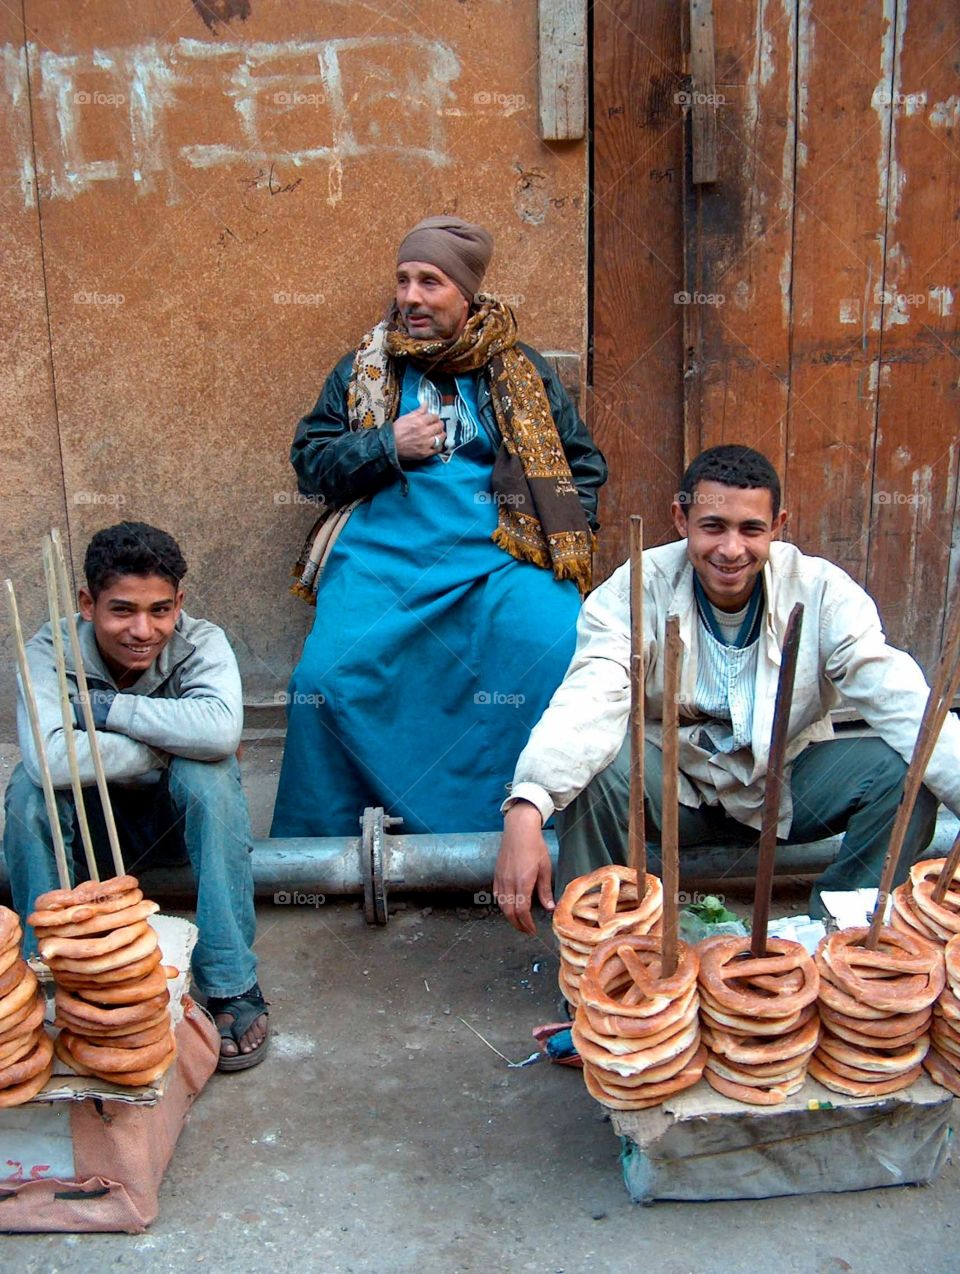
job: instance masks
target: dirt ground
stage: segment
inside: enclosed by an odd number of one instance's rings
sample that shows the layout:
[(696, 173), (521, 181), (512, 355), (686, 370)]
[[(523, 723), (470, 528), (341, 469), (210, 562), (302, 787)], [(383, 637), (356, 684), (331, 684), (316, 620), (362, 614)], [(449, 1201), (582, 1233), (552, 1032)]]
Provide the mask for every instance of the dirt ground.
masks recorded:
[[(319, 907), (260, 905), (257, 948), (274, 1031), (271, 1056), (247, 1073), (214, 1077), (193, 1108), (162, 1186), (159, 1217), (146, 1235), (4, 1236), (4, 1267), (26, 1274), (77, 1274), (110, 1269), (185, 1270), (382, 1272), (527, 1271), (545, 1274), (655, 1270), (659, 1274), (834, 1274), (840, 1272), (936, 1274), (957, 1269), (954, 1228), (960, 1228), (960, 1173), (951, 1163), (934, 1185), (748, 1202), (632, 1204), (621, 1181), (617, 1138), (575, 1071), (544, 1063), (513, 1070), (475, 1032), (514, 1062), (533, 1052), (532, 1026), (556, 1018), (556, 956), (547, 926), (536, 940), (518, 936), (497, 914), (450, 899), (400, 900), (387, 928), (368, 929), (355, 902), (331, 902)], [(275, 767), (264, 753), (249, 775), (255, 823), (262, 830)], [(778, 910), (801, 910), (802, 895), (779, 890)]]

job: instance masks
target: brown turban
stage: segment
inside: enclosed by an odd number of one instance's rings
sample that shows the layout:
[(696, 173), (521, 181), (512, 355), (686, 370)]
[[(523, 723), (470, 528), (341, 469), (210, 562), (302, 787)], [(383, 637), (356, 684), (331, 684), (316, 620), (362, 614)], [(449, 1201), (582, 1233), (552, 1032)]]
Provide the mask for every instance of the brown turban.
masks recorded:
[(406, 235), (400, 245), (397, 256), (397, 264), (418, 261), (434, 265), (452, 280), (468, 300), (472, 301), (479, 288), (493, 252), (493, 240), (489, 233), (479, 225), (469, 223), (456, 216), (431, 216), (417, 223)]

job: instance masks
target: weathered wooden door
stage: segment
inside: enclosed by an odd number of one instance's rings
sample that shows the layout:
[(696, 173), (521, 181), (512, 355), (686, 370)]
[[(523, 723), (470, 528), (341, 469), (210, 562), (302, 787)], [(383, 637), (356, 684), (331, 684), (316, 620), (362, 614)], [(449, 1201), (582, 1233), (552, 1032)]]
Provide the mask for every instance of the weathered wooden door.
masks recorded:
[[(692, 77), (687, 7), (664, 3), (623, 4), (595, 8), (594, 125), (594, 421), (619, 474), (606, 508), (608, 525), (638, 507), (657, 534), (665, 534), (662, 508), (684, 460), (719, 441), (745, 441), (768, 454), (783, 475), (790, 539), (844, 567), (876, 597), (888, 634), (930, 667), (939, 649), (947, 601), (958, 570), (958, 339), (955, 300), (960, 282), (960, 10), (897, 0), (865, 8), (830, 0), (799, 0), (784, 4), (715, 0), (712, 85)], [(696, 108), (716, 124), (717, 180), (694, 184), (691, 116)]]

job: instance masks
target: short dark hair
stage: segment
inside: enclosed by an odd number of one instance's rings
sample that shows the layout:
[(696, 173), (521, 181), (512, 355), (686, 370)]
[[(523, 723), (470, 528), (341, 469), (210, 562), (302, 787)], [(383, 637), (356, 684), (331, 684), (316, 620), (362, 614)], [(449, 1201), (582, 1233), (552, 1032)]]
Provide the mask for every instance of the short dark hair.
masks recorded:
[(103, 589), (110, 587), (117, 579), (125, 575), (146, 576), (156, 575), (168, 580), (177, 588), (187, 571), (187, 564), (176, 541), (168, 533), (142, 522), (126, 521), (95, 532), (86, 550), (84, 568), (88, 588), (95, 601)]
[(725, 444), (706, 449), (692, 461), (683, 476), (677, 498), (686, 515), (694, 500), (694, 494), (697, 484), (704, 481), (713, 481), (723, 485), (745, 489), (765, 489), (771, 492), (774, 520), (780, 512), (781, 490), (779, 477), (771, 462), (762, 454), (747, 446), (736, 444)]

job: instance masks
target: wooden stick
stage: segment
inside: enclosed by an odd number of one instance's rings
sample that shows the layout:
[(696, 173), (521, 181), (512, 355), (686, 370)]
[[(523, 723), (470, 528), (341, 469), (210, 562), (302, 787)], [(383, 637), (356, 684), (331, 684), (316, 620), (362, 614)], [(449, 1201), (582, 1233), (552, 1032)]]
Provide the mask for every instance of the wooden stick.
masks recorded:
[(54, 527), (50, 534), (54, 552), (54, 558), (76, 672), (78, 689), (98, 791), (102, 808), (115, 875), (120, 876), (126, 874), (110, 794), (101, 756), (76, 623), (73, 595), (67, 573), (63, 545), (59, 530)]
[(761, 959), (766, 953), (768, 923), (776, 854), (777, 834), (783, 784), (783, 772), (804, 608), (803, 603), (796, 603), (790, 614), (785, 633), (775, 703), (765, 789), (751, 932), (751, 954)]
[(71, 882), (67, 862), (62, 830), (60, 825), (55, 792), (46, 755), (34, 690), (27, 659), (14, 588), (11, 579), (6, 579), (4, 583), (10, 615), (18, 666), (34, 744), (53, 846), (59, 882), (62, 889), (71, 889)]
[(952, 848), (933, 890), (932, 897), (934, 902), (941, 903), (960, 865), (960, 833), (959, 831)]
[(42, 556), (58, 685), (66, 755), (78, 826), (90, 880), (100, 881), (92, 839), (88, 824), (77, 756), (73, 708), (70, 697), (65, 662), (65, 655), (60, 622), (60, 609), (53, 547), (50, 537), (46, 536), (43, 542)]
[(879, 941), (885, 908), (918, 792), (943, 724), (960, 684), (960, 595), (948, 624), (947, 637), (923, 715), (911, 760), (904, 781), (904, 787), (895, 817), (879, 886), (877, 902), (863, 946), (869, 950), (875, 950)]
[(628, 838), (628, 864), (636, 873), (639, 900), (645, 896), (647, 864), (644, 797), (645, 693), (645, 671), (643, 621), (643, 525), (641, 516), (633, 515), (630, 519), (630, 615), (631, 637), (630, 679), (631, 697), (630, 720), (630, 782)]
[(681, 645), (678, 616), (672, 615), (667, 618), (666, 631), (662, 723), (662, 761), (663, 765), (661, 839), (663, 902), (661, 958), (661, 977), (668, 978), (676, 972), (677, 960), (679, 869), (678, 793), (679, 789), (678, 736)]

